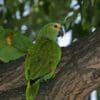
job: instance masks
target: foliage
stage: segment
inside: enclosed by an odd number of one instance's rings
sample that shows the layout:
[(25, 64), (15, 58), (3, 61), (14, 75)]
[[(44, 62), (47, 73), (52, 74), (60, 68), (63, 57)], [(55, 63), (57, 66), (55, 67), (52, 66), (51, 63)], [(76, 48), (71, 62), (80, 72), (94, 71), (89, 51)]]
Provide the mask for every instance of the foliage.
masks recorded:
[[(71, 11), (72, 15), (66, 17), (66, 21), (65, 19), (67, 28), (68, 29), (73, 31), (73, 37), (76, 38), (80, 38), (84, 36), (89, 34), (92, 30), (92, 29), (100, 26), (100, 21), (99, 17), (100, 13), (100, 8), (99, 4), (100, 6), (100, 1), (98, 0), (77, 0), (76, 4), (73, 4), (75, 5), (71, 7), (69, 13), (70, 13)], [(76, 0), (71, 0), (74, 1)]]
[(59, 0), (59, 3), (58, 0), (20, 0), (15, 0), (17, 1), (11, 0), (4, 0), (4, 3), (0, 5), (0, 25), (1, 25), (6, 28), (14, 29), (16, 31), (22, 31), (22, 28), (25, 27), (23, 31), (24, 33), (28, 33), (25, 35), (28, 35), (34, 31), (36, 31), (42, 26), (47, 23), (52, 22), (60, 22), (64, 24), (65, 24), (66, 31), (71, 30), (72, 30), (73, 34), (73, 37), (78, 38), (82, 37), (90, 33), (93, 27), (98, 27), (100, 24), (100, 18), (99, 20), (100, 12), (100, 0)]
[[(27, 33), (26, 35), (28, 35), (34, 31), (36, 31), (42, 26), (47, 23), (52, 22), (60, 22), (64, 24), (65, 24), (66, 31), (71, 30), (72, 30), (73, 34), (73, 37), (78, 38), (82, 37), (89, 34), (91, 31), (93, 27), (98, 27), (100, 24), (100, 20), (99, 18), (100, 14), (99, 9), (100, 11), (100, 1), (98, 0), (61, 0), (58, 3), (58, 0), (21, 0), (15, 0), (17, 1), (11, 0), (5, 0), (3, 5), (2, 3), (0, 6), (0, 25), (1, 25), (6, 28), (14, 29), (16, 31), (22, 31), (22, 28), (25, 27), (23, 31)], [(73, 3), (74, 1), (74, 5)]]
[(0, 23), (3, 27), (8, 28), (14, 29), (16, 31), (20, 31), (22, 26), (22, 25), (26, 25), (27, 26), (26, 33), (29, 33), (38, 29), (45, 24), (51, 22), (57, 22), (59, 20), (60, 22), (65, 19), (64, 18), (66, 15), (66, 9), (68, 9), (68, 5), (69, 5), (68, 1), (64, 0), (60, 0), (58, 5), (58, 0), (50, 1), (52, 0), (15, 0), (17, 1), (11, 0), (5, 0), (4, 4), (0, 6), (0, 16), (1, 14), (0, 18), (0, 20), (1, 18)]
[(100, 100), (100, 87), (97, 91), (97, 99)]

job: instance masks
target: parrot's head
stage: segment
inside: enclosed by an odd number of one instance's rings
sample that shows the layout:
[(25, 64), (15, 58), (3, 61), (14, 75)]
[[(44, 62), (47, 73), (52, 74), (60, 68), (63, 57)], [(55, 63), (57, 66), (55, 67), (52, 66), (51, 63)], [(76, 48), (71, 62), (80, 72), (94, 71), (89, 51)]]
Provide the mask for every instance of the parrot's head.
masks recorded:
[(63, 28), (62, 28), (61, 24), (57, 23), (50, 23), (46, 25), (41, 29), (40, 30), (37, 35), (38, 36), (42, 36), (50, 39), (54, 41), (56, 41), (58, 36), (63, 36), (64, 34)]

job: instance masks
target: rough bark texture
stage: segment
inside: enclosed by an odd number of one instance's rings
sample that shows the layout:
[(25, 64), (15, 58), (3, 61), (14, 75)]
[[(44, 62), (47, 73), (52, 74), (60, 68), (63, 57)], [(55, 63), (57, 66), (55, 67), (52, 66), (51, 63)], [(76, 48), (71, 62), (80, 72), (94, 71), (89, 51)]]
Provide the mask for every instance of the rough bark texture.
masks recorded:
[[(77, 41), (70, 46), (66, 48), (62, 48), (62, 52), (63, 52), (61, 61), (60, 62), (57, 69), (57, 73), (55, 77), (54, 78), (42, 83), (41, 84), (38, 95), (36, 100), (85, 100), (88, 94), (93, 90), (99, 87), (100, 87), (100, 29), (97, 30), (93, 33), (95, 34), (90, 34), (90, 36), (88, 36), (82, 39)], [(22, 58), (15, 61), (11, 62), (7, 64), (0, 64), (0, 100), (25, 100), (25, 94), (24, 96), (25, 90), (25, 85), (26, 83), (24, 77), (24, 68), (23, 64), (24, 58)]]

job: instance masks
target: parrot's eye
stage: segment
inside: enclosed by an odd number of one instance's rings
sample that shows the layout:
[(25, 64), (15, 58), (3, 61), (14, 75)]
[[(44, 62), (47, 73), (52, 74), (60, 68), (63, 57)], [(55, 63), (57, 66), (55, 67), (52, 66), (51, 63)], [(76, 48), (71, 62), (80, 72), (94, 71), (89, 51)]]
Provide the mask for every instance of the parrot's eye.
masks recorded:
[(58, 25), (56, 24), (55, 23), (54, 28), (58, 28)]

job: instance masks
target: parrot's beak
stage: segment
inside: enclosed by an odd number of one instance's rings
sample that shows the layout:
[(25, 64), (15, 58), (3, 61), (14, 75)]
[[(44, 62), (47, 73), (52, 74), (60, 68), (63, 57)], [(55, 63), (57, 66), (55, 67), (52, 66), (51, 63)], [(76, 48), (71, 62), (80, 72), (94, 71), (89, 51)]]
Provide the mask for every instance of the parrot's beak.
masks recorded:
[(60, 36), (63, 37), (64, 35), (64, 31), (62, 27), (61, 27), (59, 32), (58, 37)]

